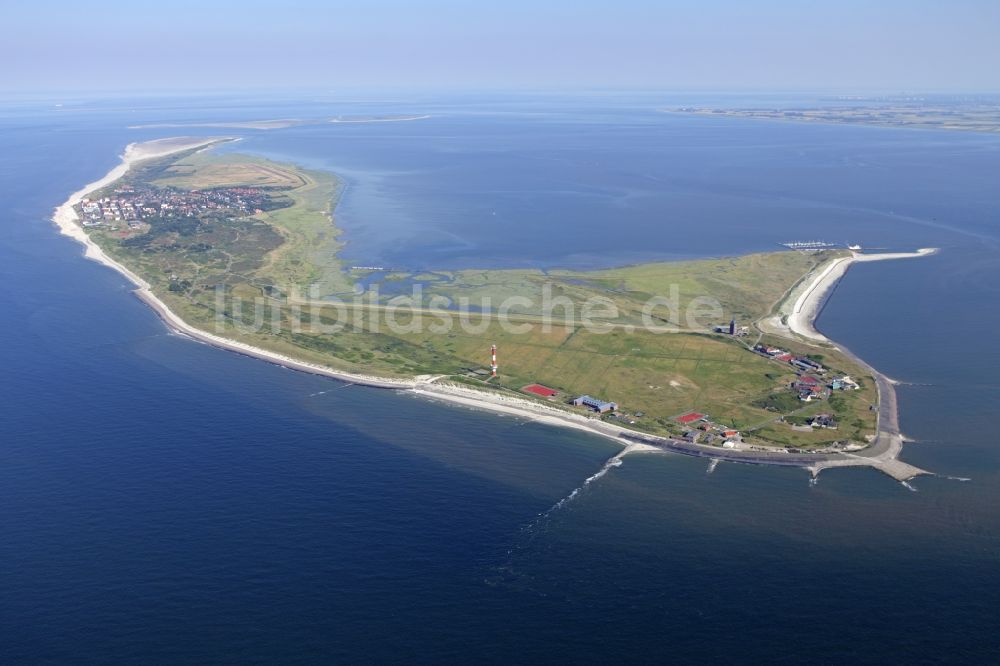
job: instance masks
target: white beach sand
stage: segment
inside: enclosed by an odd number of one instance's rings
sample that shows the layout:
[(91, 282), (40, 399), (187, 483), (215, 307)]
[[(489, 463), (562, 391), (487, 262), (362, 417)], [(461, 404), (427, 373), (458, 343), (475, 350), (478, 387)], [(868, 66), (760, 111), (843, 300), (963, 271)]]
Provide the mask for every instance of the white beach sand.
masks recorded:
[(833, 343), (815, 328), (815, 321), (828, 295), (853, 264), (865, 262), (924, 257), (938, 252), (937, 248), (923, 248), (914, 252), (866, 254), (854, 253), (850, 256), (834, 259), (816, 269), (802, 280), (787, 296), (776, 313), (761, 322), (761, 327), (769, 332), (784, 335), (793, 334), (814, 342)]

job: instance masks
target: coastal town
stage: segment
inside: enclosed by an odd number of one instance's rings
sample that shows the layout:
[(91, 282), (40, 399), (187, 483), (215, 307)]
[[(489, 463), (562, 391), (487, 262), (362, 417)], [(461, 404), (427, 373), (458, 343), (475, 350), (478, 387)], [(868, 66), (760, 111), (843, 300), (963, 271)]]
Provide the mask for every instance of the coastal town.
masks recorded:
[(133, 229), (141, 229), (144, 221), (159, 218), (195, 218), (211, 215), (235, 215), (248, 216), (275, 208), (273, 193), (262, 188), (250, 187), (226, 187), (203, 190), (186, 190), (169, 187), (157, 187), (146, 185), (125, 185), (99, 197), (81, 199), (79, 206), (80, 221), (86, 227), (127, 225)]

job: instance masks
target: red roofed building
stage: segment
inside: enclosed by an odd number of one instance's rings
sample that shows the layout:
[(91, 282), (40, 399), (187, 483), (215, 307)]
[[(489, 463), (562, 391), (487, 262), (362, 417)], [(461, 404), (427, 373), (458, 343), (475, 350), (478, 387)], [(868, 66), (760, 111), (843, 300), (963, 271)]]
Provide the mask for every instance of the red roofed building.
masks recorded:
[(558, 391), (538, 384), (532, 384), (521, 388), (522, 391), (547, 398), (557, 395)]
[(674, 419), (683, 424), (689, 424), (706, 418), (706, 415), (701, 413), (691, 412), (678, 417)]

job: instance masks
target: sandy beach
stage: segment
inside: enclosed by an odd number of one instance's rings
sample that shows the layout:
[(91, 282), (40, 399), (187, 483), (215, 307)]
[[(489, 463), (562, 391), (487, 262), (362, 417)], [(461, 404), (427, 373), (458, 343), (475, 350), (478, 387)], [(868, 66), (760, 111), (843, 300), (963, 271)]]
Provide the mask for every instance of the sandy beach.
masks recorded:
[[(146, 281), (106, 254), (83, 230), (74, 208), (86, 195), (118, 180), (135, 164), (141, 161), (232, 139), (228, 137), (195, 138), (183, 137), (130, 144), (121, 157), (122, 162), (102, 178), (74, 193), (56, 209), (52, 218), (61, 233), (83, 244), (85, 257), (118, 271), (136, 286), (135, 295), (150, 307), (172, 331), (200, 342), (293, 369), (368, 387), (409, 391), (421, 397), (581, 431), (611, 439), (624, 448), (614, 458), (637, 452), (664, 452), (665, 448), (641, 443), (629, 438), (637, 435), (653, 441), (677, 445), (682, 443), (647, 435), (591, 417), (570, 412), (517, 396), (479, 390), (450, 381), (442, 376), (423, 375), (407, 379), (400, 379), (353, 373), (307, 362), (207, 332), (188, 324), (155, 295)], [(937, 250), (923, 249), (917, 252), (843, 257), (819, 268), (800, 282), (786, 297), (777, 314), (760, 323), (763, 329), (774, 326), (774, 333), (791, 336), (798, 335), (814, 341), (830, 342), (814, 328), (813, 323), (826, 296), (853, 262), (928, 256)], [(897, 444), (875, 452), (871, 457), (826, 455), (816, 455), (816, 465), (809, 467), (816, 475), (821, 468), (837, 466), (872, 466), (896, 478), (906, 479), (923, 472), (895, 460), (902, 445), (897, 432), (893, 432), (892, 442)], [(711, 457), (716, 451), (706, 446), (684, 444), (687, 451), (674, 447), (670, 450)], [(744, 462), (766, 464), (759, 454), (749, 454)], [(725, 459), (739, 462), (740, 452), (726, 451)], [(782, 312), (787, 315), (788, 325), (782, 323)], [(777, 455), (773, 464), (784, 464)]]
[(799, 336), (813, 342), (834, 344), (815, 328), (815, 321), (827, 298), (837, 284), (855, 263), (924, 257), (932, 255), (937, 252), (938, 248), (923, 248), (913, 252), (865, 254), (854, 252), (849, 256), (834, 259), (818, 267), (791, 290), (774, 314), (761, 322), (761, 328), (774, 334)]
[(141, 289), (149, 290), (149, 285), (138, 276), (110, 257), (90, 239), (79, 223), (78, 217), (74, 208), (86, 195), (109, 185), (124, 176), (132, 165), (140, 161), (150, 159), (193, 148), (232, 139), (228, 137), (211, 137), (207, 138), (180, 137), (128, 144), (121, 158), (121, 163), (110, 171), (102, 178), (86, 186), (71, 195), (63, 204), (56, 208), (52, 218), (62, 234), (70, 237), (85, 246), (84, 256), (119, 271)]
[(899, 431), (899, 417), (893, 381), (878, 371), (854, 353), (826, 337), (815, 328), (815, 322), (829, 295), (853, 264), (866, 262), (927, 257), (939, 252), (938, 248), (921, 248), (914, 252), (879, 253), (871, 254), (853, 252), (848, 256), (834, 259), (818, 267), (804, 278), (786, 295), (773, 314), (757, 323), (758, 328), (763, 332), (816, 344), (833, 345), (870, 371), (876, 382), (879, 398), (879, 406), (876, 438), (872, 445), (857, 454), (844, 454), (842, 458), (819, 461), (808, 468), (815, 475), (832, 467), (872, 466), (904, 483), (909, 479), (928, 472), (899, 460), (904, 440)]
[(426, 114), (422, 115), (395, 117), (373, 118), (359, 118), (355, 119), (349, 118), (335, 118), (327, 121), (331, 123), (373, 123), (396, 122), (402, 122), (429, 119), (431, 115)]

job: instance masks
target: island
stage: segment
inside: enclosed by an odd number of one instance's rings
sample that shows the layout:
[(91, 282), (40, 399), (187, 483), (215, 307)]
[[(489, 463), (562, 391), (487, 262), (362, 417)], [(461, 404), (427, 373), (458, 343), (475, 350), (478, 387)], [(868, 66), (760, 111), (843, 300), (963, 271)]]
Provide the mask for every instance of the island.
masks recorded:
[(369, 386), (399, 390), (603, 435), (623, 444), (622, 454), (665, 450), (726, 461), (804, 467), (816, 475), (828, 467), (871, 466), (903, 482), (925, 472), (897, 459), (902, 446), (892, 383), (855, 355), (816, 331), (812, 323), (833, 286), (853, 262), (926, 256), (934, 251), (873, 255), (849, 249), (807, 245), (786, 251), (694, 261), (652, 263), (586, 271), (468, 269), (453, 271), (346, 265), (339, 255), (343, 244), (333, 214), (343, 186), (334, 174), (216, 148), (239, 139), (179, 137), (129, 145), (118, 168), (73, 195), (54, 214), (61, 231), (84, 244), (87, 256), (115, 269), (136, 285), (136, 294), (174, 330), (206, 343), (292, 368)]
[(863, 99), (844, 100), (824, 105), (773, 108), (759, 107), (682, 107), (659, 109), (665, 113), (727, 118), (736, 118), (821, 124), (838, 124), (917, 129), (931, 129), (993, 133), (1000, 132), (1000, 105), (995, 98), (979, 99)]

